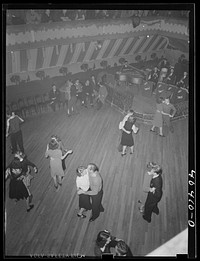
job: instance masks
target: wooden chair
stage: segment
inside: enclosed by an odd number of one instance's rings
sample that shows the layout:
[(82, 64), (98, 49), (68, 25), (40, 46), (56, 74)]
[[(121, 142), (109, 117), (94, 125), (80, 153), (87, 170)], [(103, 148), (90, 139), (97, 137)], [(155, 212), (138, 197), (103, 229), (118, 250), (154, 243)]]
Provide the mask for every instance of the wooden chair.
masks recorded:
[(143, 85), (142, 83), (142, 95), (145, 97), (151, 97), (152, 95), (153, 82), (146, 81)]
[(20, 115), (21, 115), (21, 111), (19, 107), (17, 102), (16, 101), (12, 101), (14, 102), (11, 102), (10, 106), (11, 112), (15, 112), (15, 114)]
[(25, 102), (23, 98), (19, 98), (18, 101), (18, 106), (22, 117), (26, 118), (27, 116), (27, 112), (29, 112), (27, 104), (25, 104)]
[(44, 93), (43, 96), (43, 107), (45, 110), (46, 111), (50, 110), (49, 109), (50, 100), (49, 97), (49, 93)]
[(37, 111), (38, 112), (42, 113), (42, 111), (44, 108), (44, 104), (43, 95), (41, 95), (37, 94), (36, 96), (35, 94), (35, 100)]
[(167, 84), (160, 82), (158, 82), (157, 85), (156, 92), (156, 96), (157, 98), (161, 97), (164, 92), (166, 92)]
[(37, 113), (37, 109), (34, 97), (32, 96), (30, 96), (26, 98), (27, 106), (28, 110), (30, 115), (32, 115), (33, 111), (36, 115)]

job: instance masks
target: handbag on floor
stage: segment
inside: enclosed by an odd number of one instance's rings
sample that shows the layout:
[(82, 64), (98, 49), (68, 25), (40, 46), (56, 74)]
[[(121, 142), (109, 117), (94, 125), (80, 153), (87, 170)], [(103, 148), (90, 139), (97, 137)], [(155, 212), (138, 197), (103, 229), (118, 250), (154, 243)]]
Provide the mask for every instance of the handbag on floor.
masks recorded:
[(118, 146), (118, 151), (121, 152), (122, 152), (123, 145), (122, 147), (121, 141)]
[(119, 144), (117, 148), (119, 152), (122, 152), (123, 146), (121, 143), (122, 131), (120, 131), (119, 142)]

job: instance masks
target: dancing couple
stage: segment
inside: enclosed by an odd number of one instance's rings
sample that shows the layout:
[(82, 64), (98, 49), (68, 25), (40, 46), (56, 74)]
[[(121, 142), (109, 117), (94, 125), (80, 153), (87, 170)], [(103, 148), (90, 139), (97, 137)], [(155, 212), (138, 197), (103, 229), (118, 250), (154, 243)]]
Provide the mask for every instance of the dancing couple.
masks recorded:
[(51, 177), (52, 177), (54, 181), (54, 185), (57, 191), (59, 187), (58, 185), (62, 186), (62, 180), (65, 175), (64, 171), (65, 171), (66, 168), (65, 163), (66, 156), (73, 153), (73, 151), (71, 150), (66, 150), (64, 147), (64, 145), (59, 137), (55, 135), (52, 135), (51, 138), (50, 142), (47, 144), (47, 148), (45, 153), (45, 157), (48, 158), (50, 158), (50, 163)]
[(143, 187), (143, 192), (148, 193), (144, 206), (140, 200), (137, 202), (141, 204), (141, 205), (139, 209), (140, 211), (143, 215), (143, 219), (147, 221), (149, 224), (151, 221), (152, 213), (154, 213), (159, 216), (158, 202), (159, 203), (162, 197), (163, 191), (162, 192), (163, 183), (162, 174), (162, 170), (161, 166), (156, 163), (152, 162), (149, 162), (147, 166), (147, 171), (145, 174), (144, 182)]
[(87, 168), (81, 166), (77, 168), (76, 175), (77, 173), (76, 183), (77, 189), (77, 193), (79, 196), (79, 211), (77, 215), (78, 217), (82, 218), (86, 218), (86, 215), (84, 215), (84, 212), (88, 210), (92, 210), (92, 213), (90, 218), (89, 221), (90, 222), (94, 221), (101, 214), (99, 213), (104, 211), (104, 209), (101, 203), (103, 195), (103, 181), (98, 168), (95, 163), (90, 163), (87, 167)]
[(95, 256), (101, 256), (104, 254), (113, 254), (116, 256), (133, 256), (133, 255), (128, 245), (122, 239), (118, 239), (117, 237), (112, 236), (110, 232), (106, 230), (105, 230), (98, 232), (97, 238), (95, 243), (94, 252)]
[(122, 146), (122, 151), (121, 155), (123, 156), (126, 155), (126, 148), (129, 147), (130, 147), (130, 154), (133, 154), (134, 152), (134, 141), (132, 133), (138, 134), (139, 128), (135, 126), (136, 119), (134, 116), (134, 111), (132, 110), (131, 109), (128, 113), (120, 123), (119, 125), (119, 129), (122, 130), (121, 140), (120, 143)]
[(155, 127), (159, 128), (159, 136), (164, 137), (165, 137), (163, 134), (163, 125), (165, 124), (167, 125), (169, 130), (173, 133), (174, 132), (173, 127), (171, 123), (171, 118), (173, 118), (176, 113), (176, 108), (170, 103), (169, 98), (167, 95), (166, 98), (160, 97), (158, 102), (156, 105), (156, 112), (153, 119), (152, 124), (153, 125), (150, 131), (155, 132)]

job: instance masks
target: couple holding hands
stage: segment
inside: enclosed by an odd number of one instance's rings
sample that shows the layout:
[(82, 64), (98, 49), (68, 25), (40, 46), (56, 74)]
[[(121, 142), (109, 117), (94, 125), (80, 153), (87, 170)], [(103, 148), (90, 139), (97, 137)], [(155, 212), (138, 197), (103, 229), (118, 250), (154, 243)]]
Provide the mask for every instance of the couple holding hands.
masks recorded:
[(90, 163), (87, 167), (79, 166), (76, 171), (77, 177), (76, 179), (77, 193), (79, 196), (79, 211), (76, 215), (81, 218), (87, 218), (85, 217), (87, 216), (83, 214), (88, 210), (92, 210), (92, 214), (88, 222), (92, 222), (101, 214), (99, 213), (104, 211), (104, 209), (101, 203), (103, 195), (103, 181), (101, 176), (99, 172), (99, 168), (94, 163)]

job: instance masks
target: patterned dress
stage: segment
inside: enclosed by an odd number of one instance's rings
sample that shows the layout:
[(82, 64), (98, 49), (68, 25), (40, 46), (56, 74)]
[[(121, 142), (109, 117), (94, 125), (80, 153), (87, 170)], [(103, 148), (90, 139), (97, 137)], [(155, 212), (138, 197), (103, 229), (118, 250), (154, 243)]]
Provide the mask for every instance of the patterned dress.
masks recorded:
[(46, 152), (45, 156), (48, 157), (49, 155), (50, 159), (50, 163), (51, 175), (53, 179), (56, 176), (62, 176), (60, 177), (64, 176), (64, 172), (62, 166), (62, 161), (61, 159), (62, 155), (62, 151), (60, 149), (50, 150), (50, 149)]

